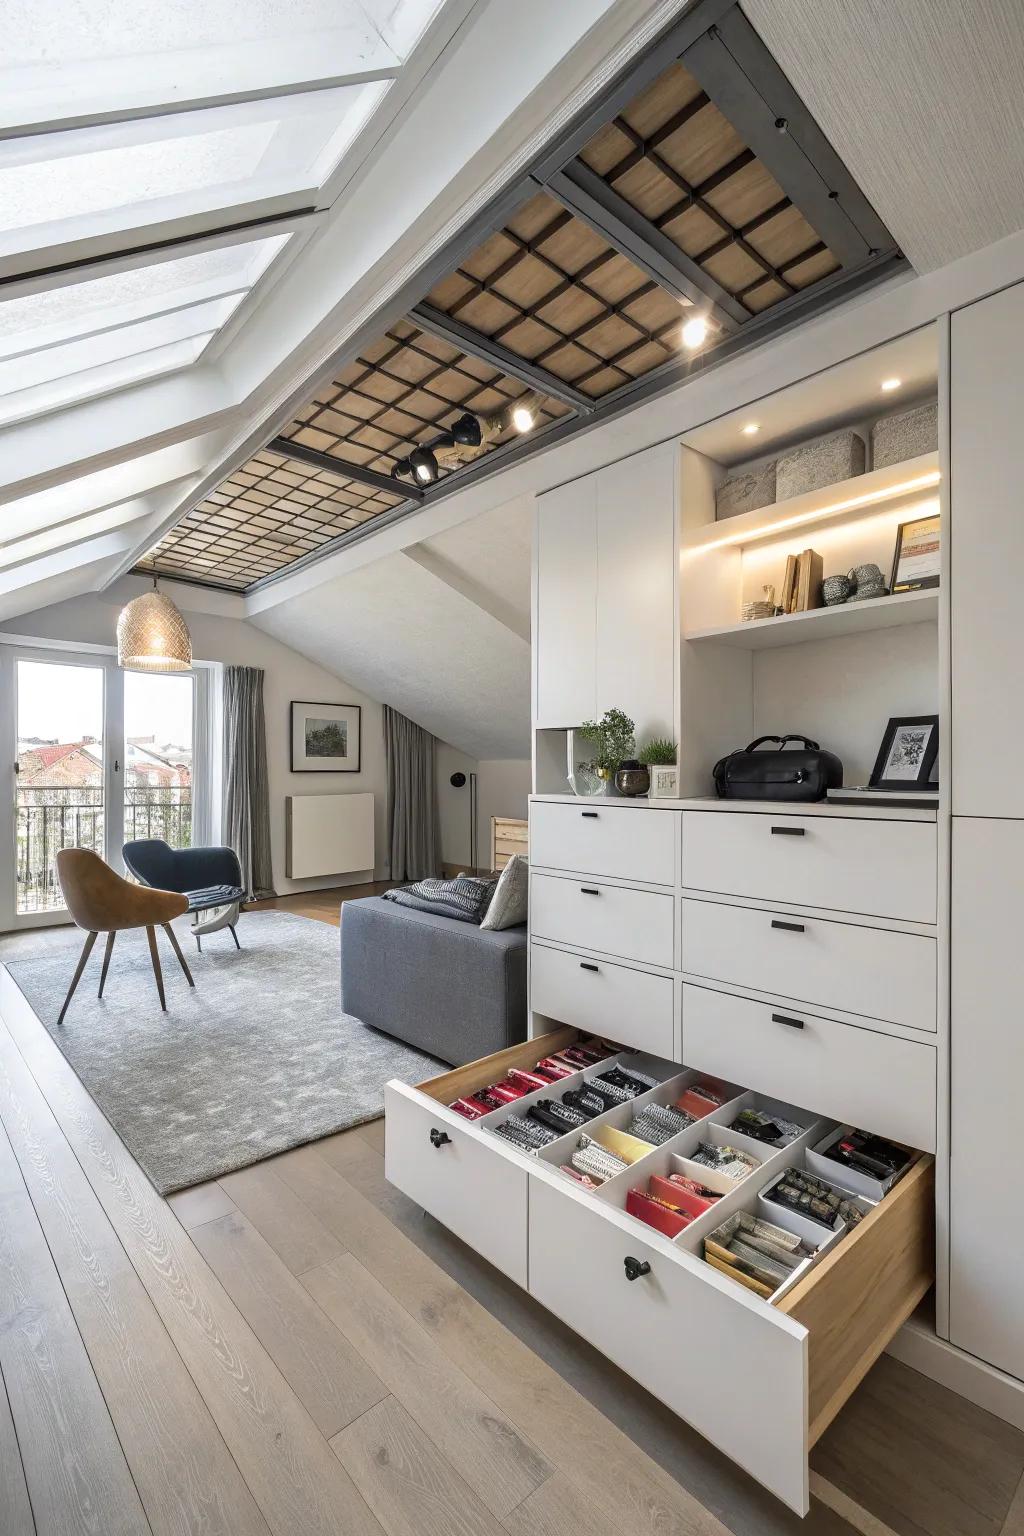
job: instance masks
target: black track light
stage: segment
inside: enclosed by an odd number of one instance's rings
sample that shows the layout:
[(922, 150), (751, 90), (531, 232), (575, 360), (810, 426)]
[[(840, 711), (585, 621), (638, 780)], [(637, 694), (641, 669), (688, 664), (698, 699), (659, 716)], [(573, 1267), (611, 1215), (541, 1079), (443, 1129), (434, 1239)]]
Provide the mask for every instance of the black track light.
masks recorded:
[(455, 443), (473, 447), (479, 446), (482, 438), (480, 419), (468, 412), (459, 417), (449, 430), (451, 437)]
[(437, 480), (439, 471), (437, 459), (429, 447), (420, 446), (410, 454), (408, 462), (414, 478), (418, 484), (423, 485), (432, 484)]
[(404, 477), (412, 475), (413, 471), (409, 459), (396, 460), (391, 470), (391, 477), (396, 480)]

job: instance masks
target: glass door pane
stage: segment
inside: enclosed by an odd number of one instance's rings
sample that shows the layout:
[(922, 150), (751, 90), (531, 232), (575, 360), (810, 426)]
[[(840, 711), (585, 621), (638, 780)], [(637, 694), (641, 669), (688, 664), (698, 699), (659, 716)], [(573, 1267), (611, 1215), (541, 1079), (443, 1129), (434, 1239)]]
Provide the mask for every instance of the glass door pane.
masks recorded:
[(192, 845), (193, 676), (128, 672), (123, 673), (125, 758), (124, 789), (124, 841), (156, 837), (179, 849)]
[(64, 910), (65, 905), (56, 876), (55, 854), (63, 847), (85, 847), (104, 857), (104, 667), (17, 660), (16, 912), (21, 915)]

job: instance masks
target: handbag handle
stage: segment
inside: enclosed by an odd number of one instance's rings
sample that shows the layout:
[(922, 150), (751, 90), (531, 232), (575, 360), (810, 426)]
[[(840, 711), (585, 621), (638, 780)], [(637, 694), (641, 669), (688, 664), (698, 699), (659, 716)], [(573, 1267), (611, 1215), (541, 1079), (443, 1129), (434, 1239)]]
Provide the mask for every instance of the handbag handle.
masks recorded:
[(779, 744), (780, 748), (784, 748), (788, 742), (801, 742), (805, 749), (812, 751), (821, 750), (818, 743), (802, 735), (796, 734), (789, 734), (784, 736), (774, 735), (764, 735), (751, 742), (744, 750), (750, 753), (765, 742), (775, 742)]

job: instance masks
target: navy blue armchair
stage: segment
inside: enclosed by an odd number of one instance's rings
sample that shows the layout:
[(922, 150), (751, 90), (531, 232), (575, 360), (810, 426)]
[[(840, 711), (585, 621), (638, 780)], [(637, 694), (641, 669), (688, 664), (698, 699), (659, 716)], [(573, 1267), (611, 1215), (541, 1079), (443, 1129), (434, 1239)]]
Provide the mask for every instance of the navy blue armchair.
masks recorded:
[[(236, 947), (240, 947), (235, 927), (239, 913), (239, 903), (245, 897), (239, 861), (233, 849), (225, 847), (175, 849), (162, 839), (140, 839), (125, 843), (122, 856), (129, 872), (143, 885), (184, 894), (188, 900), (188, 912), (196, 916), (191, 929), (201, 953), (201, 937), (225, 927), (231, 931)], [(212, 919), (203, 920), (199, 914), (225, 908)]]

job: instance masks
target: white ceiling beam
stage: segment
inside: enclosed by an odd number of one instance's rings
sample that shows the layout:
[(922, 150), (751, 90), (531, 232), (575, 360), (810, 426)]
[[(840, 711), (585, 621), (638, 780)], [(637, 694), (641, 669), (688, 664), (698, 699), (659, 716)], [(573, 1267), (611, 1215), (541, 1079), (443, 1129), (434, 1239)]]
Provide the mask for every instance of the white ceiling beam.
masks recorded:
[(0, 70), (0, 139), (85, 127), (100, 122), (116, 122), (394, 78), (401, 68), (401, 58), (364, 17), (353, 24), (292, 36), (168, 51), (160, 54), (94, 59), (83, 62), (38, 65)]
[(98, 512), (91, 512), (24, 537), (8, 541), (0, 546), (0, 569), (15, 567), (47, 554), (83, 543), (95, 536), (132, 525), (147, 525), (132, 527), (132, 539), (148, 536), (153, 520), (163, 515), (175, 489), (169, 487), (160, 498), (153, 495), (134, 498)]

